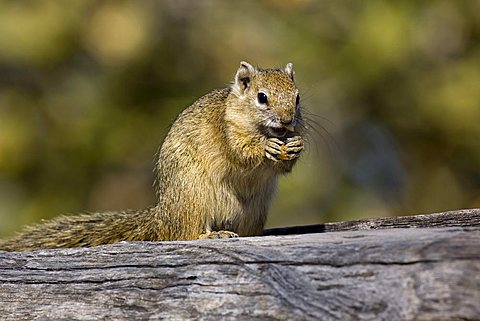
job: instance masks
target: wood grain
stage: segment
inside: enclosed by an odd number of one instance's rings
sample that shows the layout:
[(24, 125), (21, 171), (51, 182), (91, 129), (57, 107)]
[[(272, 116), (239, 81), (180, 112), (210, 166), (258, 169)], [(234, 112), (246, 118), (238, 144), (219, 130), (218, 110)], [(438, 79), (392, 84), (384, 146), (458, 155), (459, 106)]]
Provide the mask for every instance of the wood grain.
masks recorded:
[[(123, 243), (92, 248), (67, 249), (12, 253), (0, 252), (0, 319), (5, 320), (321, 320), (480, 320), (480, 241), (479, 210), (470, 210), (468, 218), (459, 210), (459, 226), (451, 225), (453, 212), (448, 212), (450, 223), (436, 227), (401, 228), (355, 229), (350, 231), (218, 240), (203, 240), (184, 242), (145, 242)], [(430, 217), (411, 217), (411, 227), (426, 221), (439, 222), (441, 213)], [(376, 226), (392, 225), (390, 218)], [(406, 224), (405, 218), (399, 224)]]
[(285, 235), (328, 232), (349, 231), (397, 228), (428, 228), (443, 227), (466, 226), (480, 226), (480, 209), (465, 209), (438, 213), (418, 215), (403, 216), (376, 218), (358, 220), (342, 222), (338, 222), (300, 226), (273, 228), (265, 230), (263, 235)]

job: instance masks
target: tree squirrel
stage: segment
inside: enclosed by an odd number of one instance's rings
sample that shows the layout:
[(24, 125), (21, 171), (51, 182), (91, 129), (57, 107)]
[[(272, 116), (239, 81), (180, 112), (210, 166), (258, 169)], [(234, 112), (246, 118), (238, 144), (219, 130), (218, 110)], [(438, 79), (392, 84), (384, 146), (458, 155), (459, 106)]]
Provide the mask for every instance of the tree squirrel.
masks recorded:
[(174, 122), (160, 149), (156, 170), (156, 188), (158, 203), (154, 206), (143, 210), (84, 214), (73, 216), (61, 216), (41, 224), (29, 227), (12, 239), (0, 241), (0, 249), (10, 251), (25, 251), (49, 248), (86, 247), (125, 241), (148, 241), (191, 240), (201, 238), (220, 238), (262, 235), (269, 207), (276, 188), (278, 175), (290, 172), (304, 147), (302, 135), (305, 128), (301, 113), (299, 92), (295, 84), (293, 65), (289, 63), (283, 69), (264, 69), (256, 68), (246, 62), (241, 62), (232, 84), (226, 88), (214, 90), (199, 99), (181, 113)]

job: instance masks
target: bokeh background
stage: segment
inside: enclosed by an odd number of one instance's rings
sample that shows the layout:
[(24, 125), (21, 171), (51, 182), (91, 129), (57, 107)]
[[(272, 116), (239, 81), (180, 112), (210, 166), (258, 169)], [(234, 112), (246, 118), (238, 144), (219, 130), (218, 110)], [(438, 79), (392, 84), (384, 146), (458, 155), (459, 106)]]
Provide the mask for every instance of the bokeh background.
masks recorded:
[(62, 214), (144, 207), (156, 202), (152, 188), (154, 155), (175, 116), (198, 97), (230, 82), (241, 60), (264, 67), (281, 66), (293, 61), (310, 130), (306, 153), (292, 174), (282, 179), (269, 219), (269, 226), (294, 225), (380, 216), (414, 214), (480, 206), (480, 1), (330, 1), (296, 0), (246, 1), (151, 1), (44, 0), (40, 1), (0, 1), (0, 236), (10, 235), (22, 226)]

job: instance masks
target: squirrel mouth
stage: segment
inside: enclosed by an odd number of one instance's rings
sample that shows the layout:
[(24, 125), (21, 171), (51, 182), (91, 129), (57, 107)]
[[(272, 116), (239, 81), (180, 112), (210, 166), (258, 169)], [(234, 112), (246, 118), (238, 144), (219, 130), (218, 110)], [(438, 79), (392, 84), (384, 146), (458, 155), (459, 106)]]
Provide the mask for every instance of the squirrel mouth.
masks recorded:
[(262, 126), (264, 131), (267, 136), (271, 136), (279, 138), (286, 136), (288, 132), (294, 132), (295, 130), (295, 123), (294, 121), (287, 123), (282, 123), (274, 121), (269, 121)]
[(277, 137), (284, 137), (286, 135), (287, 131), (287, 129), (283, 127), (268, 127), (268, 130), (271, 135)]

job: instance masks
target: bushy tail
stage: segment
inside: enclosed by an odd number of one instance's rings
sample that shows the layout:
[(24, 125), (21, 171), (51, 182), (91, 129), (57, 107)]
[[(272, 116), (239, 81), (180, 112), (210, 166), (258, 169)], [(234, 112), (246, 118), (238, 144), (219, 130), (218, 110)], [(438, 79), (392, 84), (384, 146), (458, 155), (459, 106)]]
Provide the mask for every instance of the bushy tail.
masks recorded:
[(0, 250), (9, 251), (29, 251), (52, 248), (87, 247), (108, 244), (124, 241), (156, 240), (157, 236), (153, 222), (153, 207), (142, 211), (109, 212), (99, 213), (83, 214), (75, 216), (61, 216), (44, 223), (25, 228), (23, 231), (13, 238), (5, 240), (0, 240)]

